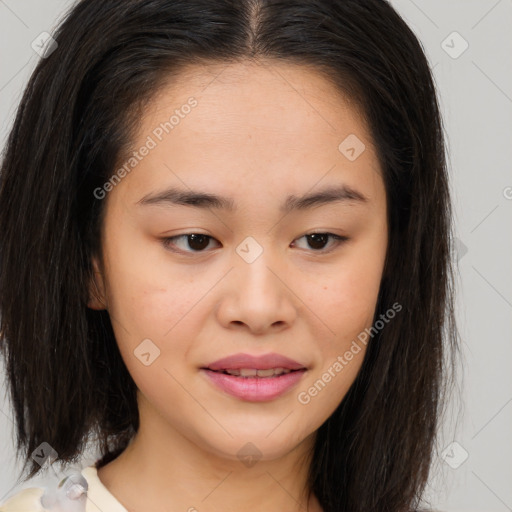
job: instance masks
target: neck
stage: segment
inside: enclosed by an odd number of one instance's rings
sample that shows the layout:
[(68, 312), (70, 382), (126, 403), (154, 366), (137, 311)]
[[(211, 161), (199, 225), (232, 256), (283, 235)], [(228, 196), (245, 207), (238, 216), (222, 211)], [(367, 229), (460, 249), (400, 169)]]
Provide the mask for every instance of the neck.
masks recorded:
[[(129, 512), (141, 512), (147, 510), (173, 512), (205, 512), (222, 510), (228, 512), (249, 509), (253, 512), (322, 512), (317, 499), (308, 489), (307, 476), (315, 436), (310, 436), (290, 452), (278, 458), (266, 461), (265, 457), (230, 458), (214, 452), (213, 448), (200, 446), (174, 429), (158, 414), (140, 414), (140, 425), (137, 434), (127, 448), (114, 460), (98, 470), (98, 476), (104, 485)], [(251, 456), (251, 445), (241, 443)]]

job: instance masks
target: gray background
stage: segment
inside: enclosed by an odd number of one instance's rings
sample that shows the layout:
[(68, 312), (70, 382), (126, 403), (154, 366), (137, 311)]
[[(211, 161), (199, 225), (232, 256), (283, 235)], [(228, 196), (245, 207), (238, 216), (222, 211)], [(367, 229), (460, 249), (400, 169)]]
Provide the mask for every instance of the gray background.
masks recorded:
[[(512, 351), (511, 336), (512, 298), (512, 232), (511, 228), (512, 200), (511, 144), (512, 120), (512, 74), (510, 66), (512, 51), (512, 0), (391, 0), (394, 6), (421, 40), (433, 68), (438, 87), (448, 143), (450, 176), (454, 203), (459, 266), (457, 312), (464, 356), (460, 373), (463, 389), (460, 400), (452, 399), (440, 442), (428, 494), (433, 507), (447, 512), (464, 511), (504, 512), (512, 509), (512, 373), (509, 369)], [(39, 57), (30, 46), (42, 32), (52, 33), (63, 14), (73, 3), (68, 0), (0, 0), (0, 146), (3, 146), (24, 86)], [(2, 391), (0, 395), (0, 502), (22, 487), (44, 484), (60, 475), (49, 474), (15, 488), (19, 468), (14, 460), (12, 411), (6, 397), (3, 367), (0, 366)], [(88, 450), (81, 465), (88, 465), (97, 455)]]

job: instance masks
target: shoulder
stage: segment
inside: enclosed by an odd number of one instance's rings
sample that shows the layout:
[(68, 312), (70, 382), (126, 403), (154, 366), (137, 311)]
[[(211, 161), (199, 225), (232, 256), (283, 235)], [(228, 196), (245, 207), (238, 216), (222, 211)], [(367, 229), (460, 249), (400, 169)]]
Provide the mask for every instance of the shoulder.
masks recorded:
[(112, 495), (99, 479), (95, 464), (80, 470), (73, 470), (57, 484), (55, 482), (44, 488), (40, 487), (30, 487), (21, 490), (0, 504), (0, 512), (36, 512), (61, 511), (65, 510), (71, 512), (127, 512), (126, 508)]
[(44, 493), (44, 489), (42, 488), (31, 487), (31, 488), (22, 489), (2, 503), (0, 505), (0, 512), (44, 512), (44, 509), (41, 503), (41, 498)]
[(84, 476), (75, 471), (66, 476), (58, 482), (50, 482), (48, 486), (44, 487), (30, 487), (22, 489), (2, 503), (0, 505), (0, 512), (44, 512), (49, 510), (58, 511), (66, 510), (76, 512), (81, 511), (85, 511), (85, 501), (88, 484)]

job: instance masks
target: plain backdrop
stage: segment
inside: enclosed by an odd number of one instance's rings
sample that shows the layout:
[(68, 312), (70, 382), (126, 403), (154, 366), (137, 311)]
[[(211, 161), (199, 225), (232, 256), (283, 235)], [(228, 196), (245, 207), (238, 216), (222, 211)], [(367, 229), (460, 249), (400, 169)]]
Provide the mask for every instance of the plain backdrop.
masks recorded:
[[(510, 56), (512, 52), (512, 0), (391, 0), (393, 5), (420, 39), (433, 69), (439, 93), (448, 145), (449, 169), (456, 218), (457, 256), (459, 264), (457, 313), (464, 354), (460, 370), (463, 386), (460, 400), (453, 399), (436, 460), (428, 495), (434, 508), (447, 512), (463, 511), (499, 512), (512, 511), (512, 375), (511, 368), (512, 286), (512, 171), (512, 76)], [(39, 58), (31, 44), (43, 32), (52, 33), (64, 13), (74, 2), (66, 0), (0, 0), (0, 146), (3, 147), (24, 87)], [(21, 486), (15, 485), (19, 470), (14, 458), (13, 414), (7, 398), (3, 367), (0, 363), (0, 501), (24, 487), (44, 484), (57, 477), (49, 473)], [(95, 451), (88, 451), (80, 466), (85, 466), (95, 460)]]

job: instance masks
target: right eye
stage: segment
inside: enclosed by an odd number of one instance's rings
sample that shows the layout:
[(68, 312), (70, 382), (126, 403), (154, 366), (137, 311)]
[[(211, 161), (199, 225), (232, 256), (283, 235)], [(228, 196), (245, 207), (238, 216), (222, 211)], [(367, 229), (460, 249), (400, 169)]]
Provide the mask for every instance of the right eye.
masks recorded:
[[(193, 253), (206, 252), (203, 250), (207, 247), (210, 240), (215, 240), (214, 238), (204, 234), (198, 233), (189, 233), (170, 237), (162, 238), (162, 243), (165, 248), (174, 252)], [(175, 250), (177, 240), (182, 242), (182, 247)], [(191, 250), (187, 250), (187, 246)]]

